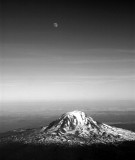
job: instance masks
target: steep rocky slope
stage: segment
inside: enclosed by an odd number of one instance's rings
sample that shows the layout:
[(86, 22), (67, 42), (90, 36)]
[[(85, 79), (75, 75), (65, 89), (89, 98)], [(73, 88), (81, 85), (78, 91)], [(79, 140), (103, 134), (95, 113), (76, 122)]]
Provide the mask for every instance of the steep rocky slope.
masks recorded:
[(87, 116), (84, 112), (78, 111), (73, 111), (63, 114), (58, 120), (54, 121), (47, 126), (39, 129), (19, 130), (13, 131), (5, 136), (1, 137), (0, 142), (6, 142), (11, 141), (27, 143), (49, 144), (56, 143), (54, 144), (81, 145), (90, 145), (94, 143), (101, 143), (105, 144), (110, 143), (116, 144), (125, 141), (135, 141), (135, 133), (130, 131), (126, 130), (120, 128), (112, 127), (103, 123), (100, 123)]

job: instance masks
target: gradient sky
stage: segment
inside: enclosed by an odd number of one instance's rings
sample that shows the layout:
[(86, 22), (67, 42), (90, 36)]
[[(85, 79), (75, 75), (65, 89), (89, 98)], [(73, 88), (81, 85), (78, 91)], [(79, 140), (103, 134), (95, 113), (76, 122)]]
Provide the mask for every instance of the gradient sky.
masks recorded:
[[(134, 43), (133, 34), (134, 34), (133, 13), (133, 4), (129, 1), (118, 3), (118, 1), (99, 2), (97, 1), (88, 2), (84, 0), (78, 1), (59, 1), (45, 0), (44, 2), (31, 0), (32, 1), (9, 1), (5, 0), (2, 4), (2, 19), (0, 45), (1, 46), (0, 55), (1, 78), (0, 83), (1, 90), (0, 95), (0, 102), (17, 101), (57, 100), (121, 100), (125, 99), (132, 100), (134, 99), (134, 86), (135, 78), (134, 69), (135, 51), (133, 47)], [(59, 27), (54, 27), (53, 23), (57, 22)]]

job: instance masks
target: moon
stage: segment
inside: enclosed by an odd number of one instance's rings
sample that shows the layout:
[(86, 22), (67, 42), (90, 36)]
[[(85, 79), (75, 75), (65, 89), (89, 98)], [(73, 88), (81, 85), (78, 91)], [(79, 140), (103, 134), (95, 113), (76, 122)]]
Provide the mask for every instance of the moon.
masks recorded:
[(53, 25), (56, 29), (58, 27), (58, 23), (56, 21), (54, 24), (53, 22)]

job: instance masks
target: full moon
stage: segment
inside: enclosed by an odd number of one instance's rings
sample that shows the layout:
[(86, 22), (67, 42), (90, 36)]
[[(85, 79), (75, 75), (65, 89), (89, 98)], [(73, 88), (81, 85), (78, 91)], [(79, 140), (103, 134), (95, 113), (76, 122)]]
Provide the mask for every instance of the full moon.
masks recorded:
[(56, 29), (58, 27), (58, 23), (56, 21), (54, 24), (53, 22), (53, 25)]

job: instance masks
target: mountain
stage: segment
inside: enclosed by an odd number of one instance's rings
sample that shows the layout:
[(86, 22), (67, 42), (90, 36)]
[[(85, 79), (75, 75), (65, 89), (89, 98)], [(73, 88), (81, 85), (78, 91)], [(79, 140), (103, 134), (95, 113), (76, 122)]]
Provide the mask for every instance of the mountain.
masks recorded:
[(84, 112), (75, 110), (77, 111), (75, 111), (69, 112), (64, 114), (59, 118), (48, 125), (48, 126), (40, 128), (23, 130), (23, 129), (16, 130), (3, 134), (0, 139), (0, 143), (15, 142), (20, 142), (26, 144), (42, 144), (46, 145), (51, 144), (72, 145), (81, 145), (102, 144), (108, 144), (110, 143), (115, 144), (120, 143), (126, 141), (135, 141), (135, 133), (124, 129), (113, 127), (103, 123), (100, 123), (94, 120), (90, 117), (85, 114)]
[(27, 129), (19, 129), (0, 134), (0, 158), (3, 160), (47, 160), (91, 160), (89, 159), (96, 160), (121, 160), (134, 159), (135, 155), (135, 133), (130, 131), (110, 126), (106, 124), (97, 122), (83, 112), (79, 111), (69, 112), (64, 114), (59, 118), (51, 123), (47, 126), (41, 128)]

